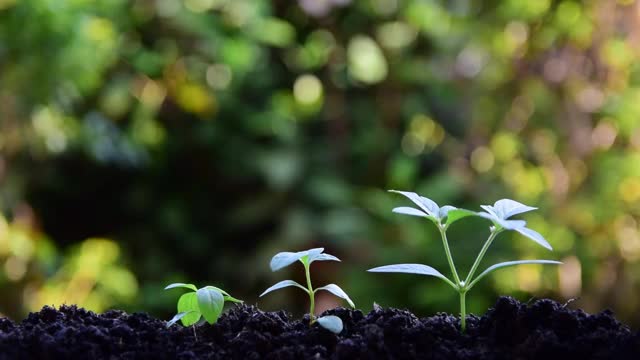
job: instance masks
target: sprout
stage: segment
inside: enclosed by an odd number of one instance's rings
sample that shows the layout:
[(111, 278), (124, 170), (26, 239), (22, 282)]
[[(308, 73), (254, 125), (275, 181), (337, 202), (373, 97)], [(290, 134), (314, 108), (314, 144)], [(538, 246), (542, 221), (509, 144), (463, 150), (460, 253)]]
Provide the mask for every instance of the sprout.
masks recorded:
[[(452, 279), (448, 278), (432, 267), (420, 264), (400, 264), (377, 267), (367, 271), (374, 272), (410, 273), (437, 277), (443, 280), (459, 293), (460, 303), (461, 329), (463, 333), (466, 328), (466, 293), (482, 278), (493, 271), (504, 267), (523, 264), (561, 264), (560, 262), (551, 260), (524, 260), (503, 262), (491, 266), (474, 278), (476, 270), (489, 247), (498, 234), (506, 230), (515, 231), (527, 237), (547, 249), (552, 250), (550, 244), (537, 232), (526, 227), (526, 222), (522, 220), (514, 220), (508, 219), (515, 215), (531, 211), (536, 209), (513, 200), (503, 199), (495, 202), (493, 206), (487, 205), (481, 206), (484, 212), (478, 212), (447, 206), (440, 207), (433, 201), (416, 193), (390, 190), (408, 198), (420, 208), (402, 207), (394, 208), (392, 212), (409, 215), (423, 217), (433, 222), (439, 230), (448, 262), (452, 273)], [(494, 224), (490, 228), (490, 234), (477, 257), (465, 279), (461, 280), (456, 269), (449, 247), (446, 232), (449, 226), (456, 221), (469, 216), (477, 216), (490, 220)]]
[(282, 252), (275, 255), (272, 259), (270, 263), (271, 270), (275, 272), (299, 260), (303, 264), (305, 271), (307, 288), (292, 280), (284, 280), (279, 282), (265, 290), (260, 296), (261, 297), (275, 290), (292, 286), (300, 288), (308, 294), (310, 301), (310, 325), (317, 321), (320, 326), (332, 332), (337, 334), (341, 332), (343, 328), (342, 320), (339, 317), (331, 315), (318, 318), (315, 317), (315, 292), (322, 290), (327, 291), (347, 301), (352, 308), (356, 308), (354, 304), (347, 294), (336, 284), (330, 284), (314, 289), (312, 286), (310, 275), (310, 266), (313, 261), (341, 261), (336, 257), (329, 254), (323, 253), (324, 248), (316, 248), (298, 252)]
[(243, 302), (231, 296), (225, 291), (219, 288), (212, 286), (208, 286), (198, 289), (193, 284), (177, 283), (173, 283), (164, 288), (166, 290), (176, 288), (185, 288), (191, 290), (180, 297), (177, 304), (177, 309), (178, 313), (167, 323), (167, 328), (180, 320), (184, 326), (188, 326), (196, 324), (202, 318), (210, 324), (216, 323), (222, 312), (225, 301), (237, 303)]

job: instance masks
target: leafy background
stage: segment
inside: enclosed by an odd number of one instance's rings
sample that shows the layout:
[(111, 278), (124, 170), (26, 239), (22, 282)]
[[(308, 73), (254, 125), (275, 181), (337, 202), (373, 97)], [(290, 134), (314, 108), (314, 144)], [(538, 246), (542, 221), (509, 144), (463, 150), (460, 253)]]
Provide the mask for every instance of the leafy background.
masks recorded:
[[(575, 305), (592, 312), (612, 307), (621, 320), (638, 327), (640, 281), (640, 47), (640, 5), (632, 0), (566, 1), (307, 0), (289, 1), (243, 0), (0, 0), (0, 290), (0, 313), (18, 319), (46, 304), (76, 303), (97, 311), (113, 308), (148, 311), (159, 317), (171, 315), (178, 294), (161, 291), (168, 282), (183, 281), (215, 285), (266, 310), (285, 308), (300, 316), (304, 310), (304, 296), (292, 289), (258, 300), (256, 295), (278, 279), (302, 277), (301, 268), (273, 274), (268, 271), (268, 259), (278, 251), (322, 246), (344, 260), (340, 264), (315, 264), (315, 283), (337, 282), (364, 311), (374, 303), (407, 308), (426, 316), (438, 311), (458, 312), (454, 293), (433, 278), (365, 273), (367, 267), (400, 262), (422, 262), (447, 271), (439, 238), (427, 221), (391, 214), (391, 208), (409, 203), (384, 189), (413, 190), (440, 202), (473, 209), (507, 196), (541, 209), (524, 217), (555, 246), (551, 253), (518, 235), (501, 236), (492, 246), (482, 268), (495, 261), (540, 257), (564, 261), (561, 267), (526, 266), (498, 271), (471, 292), (469, 310), (481, 314), (501, 294), (511, 294), (525, 301), (533, 297), (550, 297), (562, 302), (577, 297)], [(459, 268), (468, 269), (488, 232), (486, 220), (466, 218), (451, 229), (450, 241)], [(320, 309), (340, 304), (329, 296), (319, 299)]]

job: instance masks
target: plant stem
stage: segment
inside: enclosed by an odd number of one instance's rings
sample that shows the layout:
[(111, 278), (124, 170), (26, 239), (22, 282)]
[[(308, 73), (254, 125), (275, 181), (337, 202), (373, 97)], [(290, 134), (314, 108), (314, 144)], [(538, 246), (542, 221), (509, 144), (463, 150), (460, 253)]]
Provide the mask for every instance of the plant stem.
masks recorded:
[(446, 231), (445, 227), (439, 225), (438, 227), (440, 231), (441, 236), (444, 248), (449, 265), (451, 269), (456, 286), (460, 286), (460, 280), (451, 254), (446, 235)]
[(315, 321), (315, 313), (314, 315), (315, 310), (314, 291), (312, 285), (310, 275), (310, 264), (304, 262), (305, 272), (307, 283), (308, 292), (310, 299), (310, 312), (309, 310), (310, 317), (310, 325), (314, 323)]
[(465, 286), (471, 283), (472, 277), (477, 269), (481, 261), (492, 242), (495, 238), (502, 230), (493, 230), (481, 250), (471, 268), (465, 281)]
[(464, 333), (466, 329), (466, 293), (470, 288), (471, 280), (481, 261), (492, 242), (495, 238), (502, 230), (501, 229), (497, 230), (493, 230), (487, 240), (484, 244), (470, 270), (463, 284), (458, 281), (459, 286), (458, 290), (460, 299), (460, 310), (461, 332)]
[(464, 333), (466, 329), (466, 300), (465, 302), (466, 291), (462, 291), (459, 293), (460, 299), (460, 312), (461, 328), (461, 332)]

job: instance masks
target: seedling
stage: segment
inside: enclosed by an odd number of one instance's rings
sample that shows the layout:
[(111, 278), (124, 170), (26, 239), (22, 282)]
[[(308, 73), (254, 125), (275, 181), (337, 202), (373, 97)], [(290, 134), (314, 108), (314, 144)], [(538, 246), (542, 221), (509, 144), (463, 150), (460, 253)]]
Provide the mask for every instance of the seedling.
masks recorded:
[[(489, 247), (497, 235), (507, 230), (516, 231), (544, 247), (552, 251), (550, 244), (537, 232), (526, 227), (526, 222), (522, 220), (511, 220), (510, 217), (537, 209), (509, 199), (503, 199), (495, 202), (493, 206), (487, 205), (482, 205), (483, 212), (476, 212), (451, 206), (440, 207), (433, 201), (416, 193), (391, 190), (408, 198), (420, 208), (402, 207), (394, 208), (393, 212), (403, 214), (422, 217), (432, 221), (437, 227), (440, 233), (445, 252), (452, 274), (452, 279), (448, 278), (432, 267), (421, 264), (400, 264), (377, 267), (367, 271), (374, 272), (408, 273), (432, 276), (442, 279), (459, 293), (460, 303), (461, 329), (463, 333), (466, 328), (466, 293), (482, 278), (493, 271), (504, 267), (523, 264), (561, 264), (561, 262), (550, 260), (524, 260), (503, 262), (491, 266), (474, 278), (476, 270)], [(490, 234), (477, 257), (465, 279), (461, 280), (456, 269), (449, 247), (446, 232), (450, 225), (456, 221), (469, 216), (477, 216), (490, 220), (493, 224), (490, 228)]]
[(313, 261), (341, 261), (336, 257), (329, 254), (323, 253), (324, 248), (316, 248), (298, 252), (282, 252), (275, 255), (270, 262), (271, 271), (275, 272), (299, 260), (303, 264), (305, 271), (307, 288), (292, 280), (284, 280), (279, 282), (265, 290), (260, 296), (261, 297), (275, 290), (287, 287), (294, 286), (300, 288), (308, 294), (310, 301), (310, 325), (317, 321), (319, 325), (328, 330), (337, 334), (341, 332), (343, 328), (342, 320), (338, 317), (332, 315), (316, 318), (315, 313), (315, 293), (321, 290), (325, 290), (347, 301), (352, 308), (356, 308), (354, 304), (347, 294), (338, 286), (334, 284), (327, 285), (314, 289), (311, 282), (310, 273), (310, 266)]
[(180, 320), (184, 326), (193, 325), (200, 321), (202, 317), (203, 319), (210, 324), (216, 323), (223, 310), (225, 301), (237, 303), (243, 302), (231, 296), (225, 291), (219, 288), (212, 286), (206, 286), (199, 289), (194, 284), (174, 283), (165, 287), (165, 290), (177, 288), (185, 288), (191, 290), (180, 297), (177, 304), (177, 309), (178, 313), (167, 323), (167, 328)]

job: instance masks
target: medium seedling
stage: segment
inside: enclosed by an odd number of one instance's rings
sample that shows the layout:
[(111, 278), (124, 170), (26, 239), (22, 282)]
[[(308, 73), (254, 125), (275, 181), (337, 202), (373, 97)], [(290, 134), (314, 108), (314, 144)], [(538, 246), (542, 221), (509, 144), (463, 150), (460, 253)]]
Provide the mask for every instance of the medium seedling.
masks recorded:
[[(442, 279), (459, 293), (460, 303), (461, 329), (463, 333), (466, 328), (466, 293), (482, 278), (493, 271), (504, 267), (522, 264), (561, 264), (561, 262), (550, 260), (524, 260), (503, 262), (491, 266), (474, 278), (476, 270), (489, 247), (498, 234), (506, 230), (516, 231), (544, 247), (552, 251), (550, 244), (537, 232), (526, 227), (526, 222), (522, 220), (509, 220), (512, 216), (538, 209), (509, 199), (503, 199), (495, 202), (493, 206), (487, 205), (482, 205), (483, 212), (476, 212), (451, 206), (440, 207), (433, 201), (416, 193), (391, 190), (408, 198), (420, 208), (402, 207), (394, 208), (393, 212), (403, 214), (422, 217), (432, 221), (437, 227), (440, 233), (445, 252), (452, 274), (452, 279), (448, 278), (432, 267), (421, 264), (400, 264), (377, 267), (367, 271), (374, 272), (408, 273), (432, 276)], [(461, 280), (456, 269), (449, 247), (446, 232), (450, 225), (456, 221), (469, 216), (477, 216), (490, 220), (493, 224), (490, 228), (490, 233), (465, 279)]]
[(305, 270), (307, 288), (292, 280), (284, 280), (279, 282), (265, 290), (260, 296), (261, 297), (272, 291), (291, 286), (298, 287), (308, 294), (310, 301), (310, 325), (317, 321), (319, 325), (328, 330), (337, 334), (341, 332), (343, 328), (342, 320), (338, 317), (332, 315), (316, 318), (315, 313), (315, 293), (321, 290), (325, 290), (347, 301), (352, 308), (356, 308), (354, 304), (347, 294), (338, 286), (334, 284), (327, 285), (314, 289), (311, 282), (310, 273), (310, 265), (315, 261), (341, 261), (336, 257), (329, 254), (323, 253), (324, 248), (316, 248), (298, 252), (282, 252), (275, 255), (272, 259), (270, 263), (271, 270), (275, 272), (297, 261), (302, 263)]
[(178, 313), (167, 323), (167, 328), (180, 320), (184, 326), (193, 325), (200, 321), (202, 317), (209, 324), (215, 324), (222, 313), (225, 302), (243, 303), (241, 301), (231, 296), (225, 291), (219, 288), (212, 286), (206, 286), (199, 289), (194, 284), (178, 283), (173, 283), (164, 288), (165, 290), (177, 288), (185, 288), (191, 290), (180, 297), (177, 303), (177, 309)]

